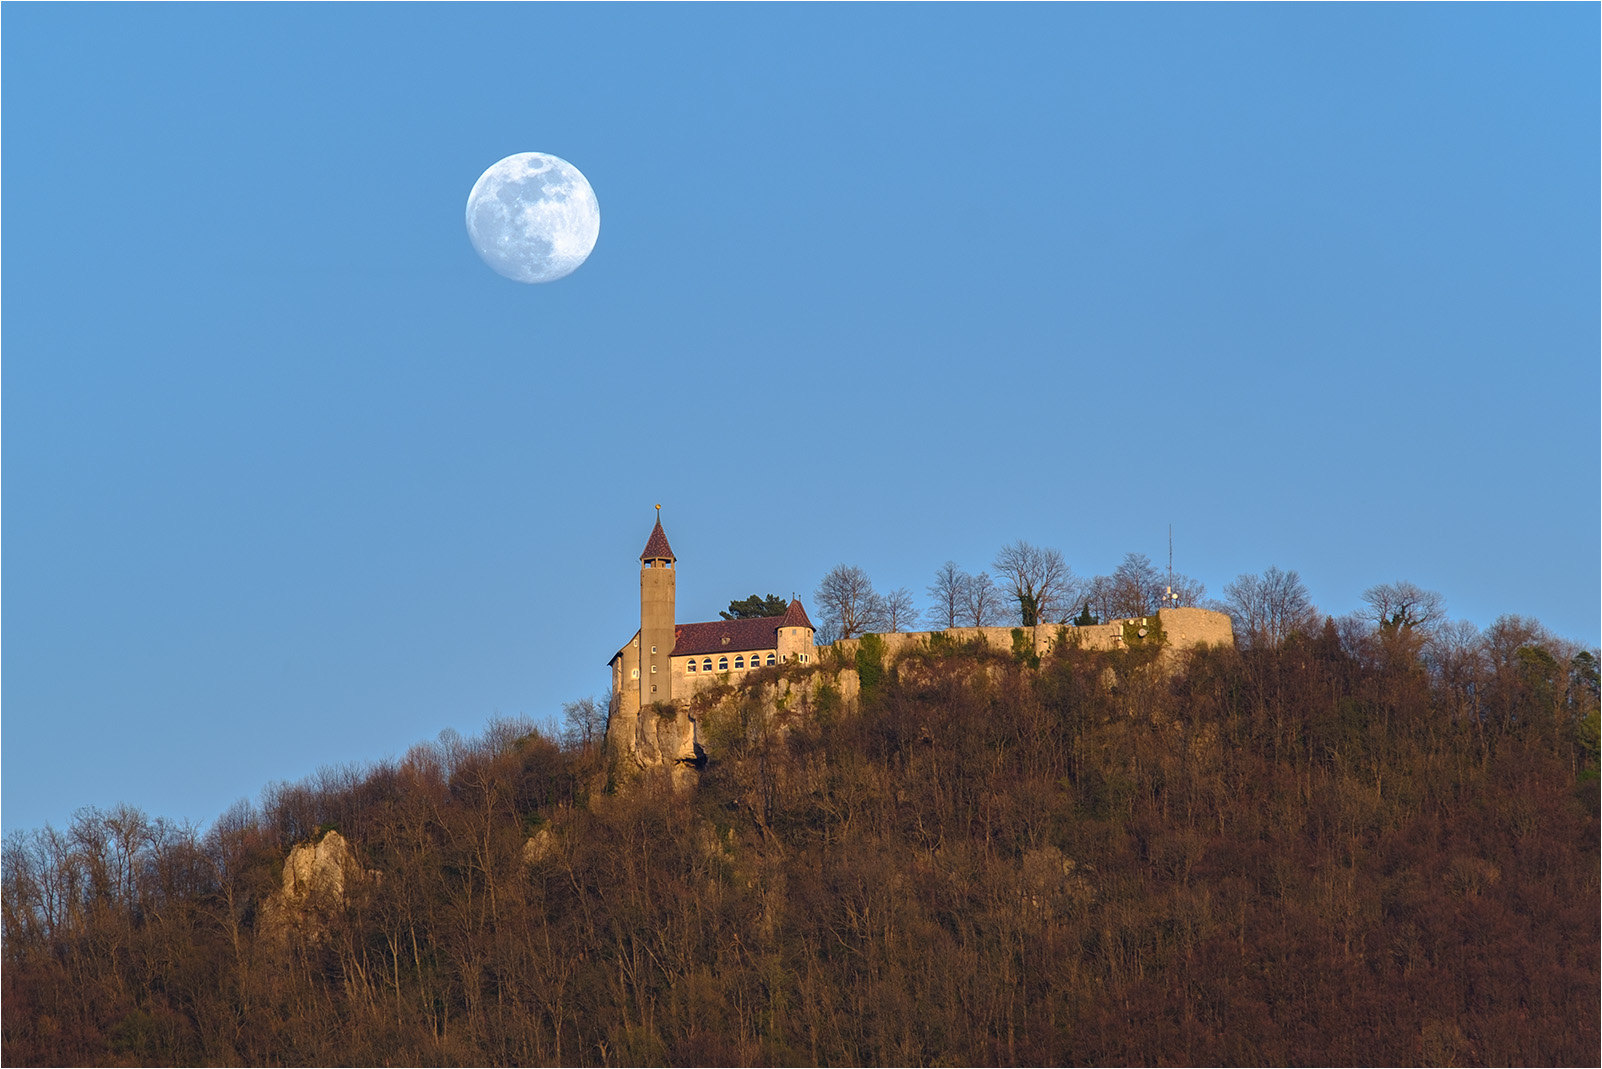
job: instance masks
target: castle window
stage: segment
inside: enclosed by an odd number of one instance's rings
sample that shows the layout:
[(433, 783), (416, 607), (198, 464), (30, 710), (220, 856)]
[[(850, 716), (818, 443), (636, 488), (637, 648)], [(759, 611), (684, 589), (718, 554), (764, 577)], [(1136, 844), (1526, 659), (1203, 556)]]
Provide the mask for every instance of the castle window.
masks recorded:
[(652, 644), (651, 651), (652, 655), (657, 653), (657, 646)]
[(688, 662), (687, 669), (688, 672), (693, 673), (697, 672), (697, 663), (693, 659)]
[(728, 658), (726, 657), (720, 657), (718, 664), (718, 669), (721, 671), (727, 671), (729, 666), (728, 662)]
[(651, 673), (654, 674), (658, 671), (657, 666), (653, 664), (651, 667)]
[(709, 657), (704, 659), (702, 667), (702, 671), (708, 672), (712, 671), (712, 661)]
[(734, 661), (734, 669), (743, 669), (745, 665), (743, 656), (737, 656)]
[(774, 653), (768, 653), (766, 659), (766, 663), (769, 667), (776, 663)]

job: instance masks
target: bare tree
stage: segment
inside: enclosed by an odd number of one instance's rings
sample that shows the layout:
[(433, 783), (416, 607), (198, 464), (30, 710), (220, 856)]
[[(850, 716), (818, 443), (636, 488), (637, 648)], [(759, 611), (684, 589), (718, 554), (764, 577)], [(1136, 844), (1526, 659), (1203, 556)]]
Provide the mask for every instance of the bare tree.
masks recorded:
[(1219, 607), (1217, 603), (1207, 601), (1205, 583), (1181, 573), (1165, 573), (1152, 564), (1147, 554), (1127, 553), (1114, 574), (1098, 576), (1078, 586), (1072, 586), (1071, 611), (1084, 615), (1084, 611), (1101, 622), (1149, 615), (1163, 608), (1192, 607)]
[(1165, 590), (1162, 577), (1145, 554), (1129, 552), (1111, 578), (1111, 599), (1115, 617), (1133, 617), (1149, 615), (1159, 607)]
[(964, 618), (969, 626), (978, 627), (993, 626), (1001, 623), (1005, 593), (991, 578), (988, 572), (982, 572), (978, 575), (971, 577), (966, 587), (966, 602), (964, 608)]
[(934, 583), (926, 589), (932, 602), (927, 616), (928, 625), (937, 631), (957, 626), (967, 610), (969, 598), (969, 588), (974, 579), (949, 559), (937, 571)]
[(1537, 645), (1545, 646), (1552, 643), (1553, 637), (1538, 620), (1513, 614), (1505, 614), (1498, 617), (1484, 633), (1482, 637), (1483, 650), (1491, 666), (1498, 672), (1509, 672), (1517, 665), (1519, 649)]
[(598, 743), (605, 731), (611, 702), (609, 693), (604, 699), (598, 700), (592, 696), (564, 703), (562, 741), (570, 747), (586, 753)]
[(1445, 619), (1444, 599), (1439, 593), (1422, 589), (1412, 583), (1399, 581), (1371, 587), (1363, 593), (1362, 600), (1369, 606), (1370, 615), (1381, 631), (1428, 633)]
[(819, 630), (827, 641), (856, 637), (883, 629), (884, 601), (874, 590), (869, 576), (861, 568), (842, 564), (828, 572), (813, 595), (822, 615), (822, 625)]
[(993, 565), (1005, 583), (1011, 596), (1017, 601), (1022, 625), (1033, 626), (1056, 615), (1056, 610), (1064, 608), (1072, 581), (1072, 573), (1059, 551), (1035, 546), (1020, 540), (1000, 550)]
[(1089, 614), (1097, 622), (1104, 622), (1117, 618), (1115, 591), (1112, 577), (1099, 574), (1084, 584), (1078, 601), (1081, 610), (1088, 610)]
[(1226, 611), (1232, 616), (1244, 645), (1256, 647), (1278, 647), (1293, 632), (1300, 631), (1310, 634), (1320, 621), (1306, 589), (1295, 570), (1285, 571), (1271, 565), (1262, 575), (1242, 574), (1224, 588)]
[(901, 632), (910, 630), (916, 626), (918, 615), (911, 592), (906, 587), (901, 587), (883, 596), (880, 600), (880, 612), (884, 629), (889, 632)]
[(1378, 654), (1382, 644), (1378, 640), (1378, 631), (1372, 619), (1362, 613), (1352, 612), (1333, 619), (1340, 644), (1346, 655), (1370, 668), (1378, 663)]
[(1486, 644), (1484, 637), (1476, 626), (1466, 619), (1444, 624), (1432, 634), (1423, 649), (1424, 661), (1447, 700), (1453, 719), (1478, 725), (1478, 706), (1487, 666)]

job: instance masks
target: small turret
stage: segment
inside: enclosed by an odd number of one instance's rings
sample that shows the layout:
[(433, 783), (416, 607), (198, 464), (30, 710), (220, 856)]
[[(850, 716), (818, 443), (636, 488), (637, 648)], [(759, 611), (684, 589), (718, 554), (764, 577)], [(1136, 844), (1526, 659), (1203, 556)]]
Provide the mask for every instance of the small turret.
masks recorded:
[(782, 617), (778, 622), (776, 643), (780, 661), (811, 662), (814, 658), (814, 629), (800, 601), (793, 598)]

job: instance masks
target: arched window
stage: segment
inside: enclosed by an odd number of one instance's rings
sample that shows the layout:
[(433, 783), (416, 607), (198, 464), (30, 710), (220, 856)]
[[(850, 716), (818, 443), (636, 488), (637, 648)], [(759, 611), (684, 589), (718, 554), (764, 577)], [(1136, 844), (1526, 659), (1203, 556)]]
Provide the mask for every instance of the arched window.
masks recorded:
[(702, 666), (702, 670), (706, 672), (712, 671), (712, 661), (709, 657), (704, 659)]
[(766, 657), (766, 663), (769, 667), (776, 663), (775, 654), (770, 652)]
[(734, 669), (743, 669), (745, 665), (743, 656), (737, 656), (734, 661)]
[(728, 658), (725, 656), (719, 658), (718, 665), (719, 671), (727, 671), (729, 666), (728, 662)]
[(687, 668), (688, 672), (693, 673), (697, 672), (697, 664), (692, 658), (688, 663)]

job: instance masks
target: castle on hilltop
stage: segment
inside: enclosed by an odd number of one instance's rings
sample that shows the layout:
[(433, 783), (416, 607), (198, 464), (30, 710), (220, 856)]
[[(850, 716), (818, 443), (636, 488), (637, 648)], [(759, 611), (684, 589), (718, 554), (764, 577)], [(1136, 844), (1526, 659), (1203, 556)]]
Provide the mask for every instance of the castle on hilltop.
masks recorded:
[(791, 662), (806, 663), (815, 659), (814, 629), (801, 602), (794, 598), (781, 616), (678, 624), (675, 619), (676, 561), (659, 516), (640, 557), (640, 629), (610, 660), (616, 711), (629, 718), (651, 704), (687, 697), (723, 676), (732, 680), (756, 668)]
[[(792, 598), (783, 615), (682, 624), (675, 621), (676, 561), (659, 516), (640, 557), (640, 628), (610, 659), (613, 700), (609, 713), (606, 737), (641, 768), (666, 766), (676, 778), (689, 775), (704, 762), (697, 717), (685, 699), (714, 685), (734, 682), (756, 669), (785, 664), (811, 665), (817, 662), (814, 627), (800, 601)], [(892, 658), (939, 641), (981, 644), (1017, 656), (1043, 657), (1064, 644), (1083, 650), (1152, 649), (1172, 663), (1175, 656), (1206, 645), (1233, 645), (1231, 621), (1225, 614), (1198, 608), (1163, 608), (1144, 616), (1071, 627), (1064, 623), (1017, 627), (950, 628), (940, 632), (903, 632), (876, 636), (880, 655)], [(852, 637), (834, 643), (835, 657), (821, 672), (785, 673), (786, 678), (766, 680), (775, 709), (797, 685), (804, 698), (815, 686), (834, 686), (836, 697), (852, 701), (860, 691), (855, 657), (864, 640)]]

